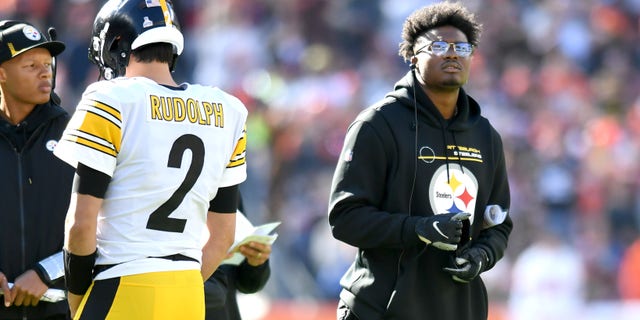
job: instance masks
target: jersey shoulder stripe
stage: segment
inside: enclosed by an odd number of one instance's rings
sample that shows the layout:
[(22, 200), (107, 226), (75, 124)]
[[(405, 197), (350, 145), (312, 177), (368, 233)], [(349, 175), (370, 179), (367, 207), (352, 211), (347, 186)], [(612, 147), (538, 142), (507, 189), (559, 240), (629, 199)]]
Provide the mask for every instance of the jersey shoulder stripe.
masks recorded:
[[(113, 122), (118, 124), (119, 127), (122, 121), (122, 116), (120, 111), (113, 107), (109, 105), (94, 99), (87, 99), (93, 104), (89, 105), (91, 106), (97, 111), (101, 112), (101, 114), (105, 114), (105, 118), (113, 118)], [(106, 116), (106, 115), (110, 115), (111, 117)]]
[(131, 92), (124, 86), (114, 81), (100, 81), (92, 84), (87, 87), (81, 99), (58, 144), (54, 150), (54, 154), (64, 161), (75, 167), (81, 162), (110, 176), (114, 173), (112, 169), (116, 162), (117, 155), (121, 152), (123, 120), (123, 115), (118, 99), (122, 97), (127, 98), (131, 96)]
[(241, 138), (238, 141), (235, 148), (231, 159), (226, 168), (231, 168), (241, 166), (246, 163), (246, 127), (243, 129)]
[(94, 149), (112, 156), (116, 156), (120, 149), (122, 134), (121, 129), (122, 121), (120, 112), (107, 104), (91, 99), (85, 99), (79, 105), (76, 112), (84, 113), (84, 117), (80, 120), (81, 122), (76, 129), (70, 129), (69, 135), (77, 137), (75, 142), (86, 147)]
[(116, 154), (115, 150), (104, 146), (103, 144), (97, 143), (91, 140), (72, 134), (68, 134), (62, 138), (62, 140), (71, 142), (87, 148), (89, 148), (115, 158)]

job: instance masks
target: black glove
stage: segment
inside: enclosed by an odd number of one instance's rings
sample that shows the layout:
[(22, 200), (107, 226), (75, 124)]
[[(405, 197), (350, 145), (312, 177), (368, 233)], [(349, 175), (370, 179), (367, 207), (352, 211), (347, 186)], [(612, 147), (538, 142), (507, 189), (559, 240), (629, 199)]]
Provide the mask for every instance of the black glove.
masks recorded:
[(462, 250), (455, 260), (455, 267), (451, 268), (447, 267), (442, 270), (452, 275), (453, 280), (464, 283), (468, 283), (475, 278), (482, 272), (485, 271), (489, 263), (489, 258), (487, 252), (483, 249), (479, 247), (469, 247)]
[(456, 250), (461, 238), (463, 225), (462, 220), (468, 219), (471, 215), (470, 213), (462, 212), (458, 213), (454, 213), (438, 214), (420, 219), (416, 225), (415, 232), (422, 241), (441, 250), (450, 251)]

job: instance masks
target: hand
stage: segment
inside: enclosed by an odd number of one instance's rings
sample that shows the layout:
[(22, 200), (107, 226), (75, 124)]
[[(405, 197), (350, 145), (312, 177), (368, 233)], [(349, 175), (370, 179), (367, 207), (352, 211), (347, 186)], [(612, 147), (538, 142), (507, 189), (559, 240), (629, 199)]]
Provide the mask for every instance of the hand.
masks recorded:
[(16, 306), (36, 306), (48, 288), (48, 286), (42, 282), (40, 278), (34, 270), (29, 270), (16, 278), (14, 285), (11, 289), (11, 295), (13, 299), (13, 304)]
[(252, 241), (248, 243), (239, 247), (239, 251), (246, 257), (248, 263), (252, 266), (258, 266), (264, 264), (269, 258), (271, 251), (271, 247), (269, 244), (265, 244)]
[(11, 293), (9, 288), (8, 283), (9, 282), (5, 275), (1, 272), (0, 273), (0, 289), (2, 290), (4, 298), (4, 303), (5, 307), (7, 307), (11, 306), (12, 301), (11, 297)]
[(461, 252), (455, 260), (455, 267), (451, 268), (447, 267), (442, 270), (452, 275), (453, 280), (464, 283), (467, 283), (471, 281), (487, 268), (489, 261), (488, 254), (484, 249), (477, 247), (469, 247)]
[(420, 219), (416, 225), (415, 232), (422, 241), (441, 250), (450, 251), (456, 250), (461, 238), (463, 225), (462, 220), (468, 219), (471, 215), (470, 213), (462, 212), (456, 213), (438, 214)]

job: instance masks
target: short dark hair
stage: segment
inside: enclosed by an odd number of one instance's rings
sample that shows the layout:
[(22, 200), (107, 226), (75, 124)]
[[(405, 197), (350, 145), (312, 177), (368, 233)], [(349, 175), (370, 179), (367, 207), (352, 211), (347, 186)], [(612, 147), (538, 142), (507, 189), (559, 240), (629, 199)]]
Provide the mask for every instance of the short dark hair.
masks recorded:
[(462, 31), (466, 36), (469, 42), (475, 46), (478, 45), (480, 36), (482, 29), (482, 25), (476, 21), (475, 15), (467, 10), (468, 9), (458, 2), (443, 2), (423, 7), (413, 12), (404, 22), (402, 33), (402, 41), (399, 46), (399, 55), (409, 62), (414, 54), (414, 46), (418, 38), (426, 32), (438, 27), (447, 26), (452, 26)]
[(154, 61), (168, 63), (170, 66), (173, 62), (175, 53), (174, 52), (173, 45), (169, 43), (150, 43), (152, 44), (145, 45), (134, 50), (132, 55), (135, 60), (139, 62), (152, 62)]

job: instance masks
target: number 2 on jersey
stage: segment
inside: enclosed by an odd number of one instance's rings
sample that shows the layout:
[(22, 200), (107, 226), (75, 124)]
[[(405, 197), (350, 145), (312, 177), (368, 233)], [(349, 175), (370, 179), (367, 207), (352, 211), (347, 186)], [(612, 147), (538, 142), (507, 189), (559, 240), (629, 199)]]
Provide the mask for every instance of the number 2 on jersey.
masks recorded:
[(192, 159), (188, 170), (184, 179), (181, 184), (168, 200), (158, 207), (149, 217), (146, 228), (155, 230), (181, 233), (185, 230), (186, 219), (172, 218), (168, 216), (178, 207), (197, 180), (203, 169), (205, 152), (204, 144), (200, 138), (191, 134), (185, 134), (177, 139), (173, 144), (169, 154), (167, 166), (173, 168), (180, 168), (185, 151), (190, 150), (192, 155)]

